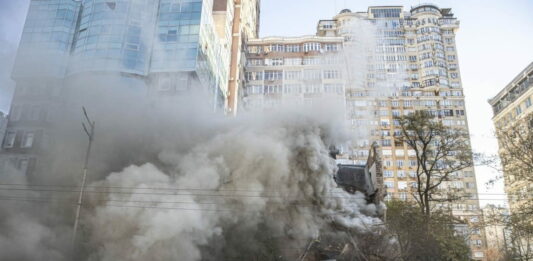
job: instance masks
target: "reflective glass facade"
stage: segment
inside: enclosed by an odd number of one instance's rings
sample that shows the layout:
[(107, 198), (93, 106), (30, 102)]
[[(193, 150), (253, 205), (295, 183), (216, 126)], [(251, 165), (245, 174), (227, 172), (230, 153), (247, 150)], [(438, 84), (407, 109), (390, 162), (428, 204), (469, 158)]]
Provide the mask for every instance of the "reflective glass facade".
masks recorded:
[(73, 60), (70, 72), (100, 70), (128, 72), (143, 75), (147, 73), (152, 42), (153, 25), (157, 4), (157, 0), (138, 0), (134, 1), (126, 0), (118, 1), (84, 0), (81, 9), (81, 15), (73, 48)]
[[(37, 71), (42, 67), (54, 69), (53, 77), (62, 78), (85, 72), (114, 72), (127, 73), (159, 79), (165, 73), (190, 73), (190, 77), (199, 81), (203, 86), (212, 89), (216, 95), (222, 95), (227, 87), (229, 63), (229, 49), (222, 43), (217, 35), (212, 14), (213, 4), (211, 0), (82, 0), (32, 0), (17, 62), (23, 70), (19, 74)], [(30, 65), (37, 60), (47, 65), (32, 70)], [(44, 54), (47, 59), (41, 59)], [(190, 86), (193, 81), (187, 81)], [(179, 86), (182, 89), (190, 87)]]
[(186, 71), (190, 71), (195, 70), (198, 53), (200, 25), (202, 13), (202, 0), (161, 0), (158, 16), (157, 25), (157, 36), (158, 42), (154, 45), (152, 62), (151, 67), (151, 72)]
[[(233, 2), (222, 2), (227, 6), (213, 14), (213, 0), (31, 0), (29, 10), (12, 76), (17, 84), (11, 108), (11, 118), (6, 130), (9, 135), (8, 142), (0, 146), (0, 173), (3, 162), (8, 162), (30, 176), (42, 166), (50, 165), (43, 152), (63, 138), (54, 131), (53, 122), (61, 121), (69, 103), (75, 100), (74, 96), (87, 97), (83, 92), (104, 96), (108, 90), (111, 94), (118, 88), (112, 81), (120, 81), (120, 87), (127, 86), (130, 99), (147, 99), (164, 96), (169, 97), (198, 88), (207, 98), (210, 105), (218, 111), (224, 108), (227, 91), (230, 54), (232, 11)], [(87, 72), (93, 77), (89, 82), (83, 77)]]
[(24, 74), (31, 73), (31, 75), (40, 75), (59, 78), (63, 77), (67, 66), (68, 56), (75, 32), (77, 19), (81, 3), (70, 0), (48, 0), (46, 1), (31, 1), (21, 40), (18, 54), (13, 74), (14, 79), (20, 77)]

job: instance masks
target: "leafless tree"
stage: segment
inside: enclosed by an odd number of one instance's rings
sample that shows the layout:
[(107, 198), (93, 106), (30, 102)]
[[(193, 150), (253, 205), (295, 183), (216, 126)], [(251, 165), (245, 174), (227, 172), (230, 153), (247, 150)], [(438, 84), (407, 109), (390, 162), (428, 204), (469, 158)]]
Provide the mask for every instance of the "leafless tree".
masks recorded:
[(517, 180), (532, 183), (533, 181), (533, 114), (529, 114), (514, 124), (503, 128), (497, 131), (496, 134), (498, 138), (500, 149), (500, 153), (499, 153), (504, 172), (512, 175)]
[(504, 236), (505, 240), (503, 248), (499, 252), (501, 258), (505, 260), (509, 260), (528, 261), (533, 260), (533, 225), (530, 214), (518, 211), (504, 214), (494, 211), (489, 211), (484, 218), (485, 226), (501, 226), (504, 230)]
[(432, 210), (432, 202), (439, 202), (457, 200), (463, 197), (456, 193), (449, 193), (445, 195), (443, 190), (438, 188), (443, 182), (450, 181), (454, 173), (455, 173), (473, 165), (472, 153), (470, 145), (468, 141), (468, 132), (464, 129), (444, 126), (438, 117), (432, 115), (426, 111), (416, 111), (414, 113), (396, 118), (399, 124), (401, 130), (401, 134), (395, 138), (397, 143), (404, 143), (413, 151), (417, 161), (416, 172), (416, 179), (417, 185), (413, 194), (423, 214), (430, 218)]

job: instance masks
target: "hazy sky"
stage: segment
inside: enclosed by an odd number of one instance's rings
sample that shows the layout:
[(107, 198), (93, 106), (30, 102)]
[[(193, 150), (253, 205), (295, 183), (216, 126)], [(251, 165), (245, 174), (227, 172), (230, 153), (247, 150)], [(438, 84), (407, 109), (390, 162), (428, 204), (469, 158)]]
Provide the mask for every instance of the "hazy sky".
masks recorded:
[[(467, 112), (474, 151), (496, 155), (497, 149), (496, 141), (493, 137), (492, 112), (487, 101), (510, 82), (520, 71), (533, 61), (533, 0), (436, 0), (432, 2), (440, 7), (450, 7), (461, 22), (460, 30), (457, 35), (457, 45), (460, 67), (466, 98)], [(372, 1), (364, 0), (262, 0), (261, 13), (261, 36), (293, 36), (314, 34), (318, 20), (331, 18), (343, 8), (348, 8), (354, 11), (366, 11), (368, 6), (383, 5), (402, 5), (407, 9), (421, 1), (387, 0)], [(0, 0), (0, 110), (7, 111), (13, 83), (9, 80), (13, 59), (20, 36), (29, 0)], [(484, 184), (496, 174), (490, 168), (476, 168), (480, 197), (485, 204), (485, 199), (500, 199), (503, 191), (502, 181), (494, 187), (488, 187)], [(502, 203), (501, 199), (492, 203)]]

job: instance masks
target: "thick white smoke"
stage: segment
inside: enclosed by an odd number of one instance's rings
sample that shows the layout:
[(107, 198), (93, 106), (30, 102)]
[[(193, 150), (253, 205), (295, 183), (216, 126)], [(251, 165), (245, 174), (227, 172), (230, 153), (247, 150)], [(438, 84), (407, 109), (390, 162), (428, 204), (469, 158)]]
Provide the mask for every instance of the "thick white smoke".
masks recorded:
[[(334, 114), (327, 118), (307, 113), (245, 117), (224, 122), (219, 130), (202, 137), (200, 142), (187, 151), (164, 151), (159, 154), (159, 160), (167, 166), (165, 171), (149, 163), (127, 167), (123, 171), (110, 174), (103, 180), (93, 184), (94, 189), (107, 188), (105, 193), (90, 197), (94, 206), (85, 219), (91, 239), (90, 245), (101, 245), (91, 256), (91, 260), (203, 260), (202, 249), (213, 248), (212, 243), (223, 248), (225, 238), (235, 232), (231, 227), (238, 226), (246, 229), (240, 244), (256, 244), (263, 247), (256, 239), (245, 234), (260, 230), (259, 226), (263, 225), (268, 229), (263, 233), (270, 233), (283, 239), (272, 242), (276, 247), (291, 246), (305, 247), (300, 240), (318, 238), (322, 230), (330, 227), (333, 223), (362, 231), (369, 231), (367, 226), (380, 221), (369, 216), (375, 213), (375, 207), (368, 206), (362, 194), (353, 196), (337, 188), (332, 176), (336, 170), (335, 161), (329, 157), (328, 146), (337, 139), (341, 129), (335, 129)], [(216, 242), (210, 241), (215, 237), (220, 239)]]
[[(66, 79), (60, 86), (61, 103), (51, 111), (50, 134), (52, 138), (40, 160), (44, 163), (28, 178), (13, 169), (1, 174), (0, 207), (0, 260), (72, 260), (70, 245), (74, 210), (87, 138), (80, 127), (81, 107), (85, 106), (96, 123), (96, 135), (89, 168), (89, 185), (85, 194), (81, 219), (81, 230), (76, 240), (77, 248), (74, 260), (106, 261), (169, 260), (281, 260), (295, 260), (304, 250), (310, 240), (339, 232), (338, 227), (364, 233), (372, 230), (372, 225), (381, 222), (374, 216), (377, 206), (367, 204), (362, 194), (351, 195), (338, 188), (332, 179), (336, 169), (335, 161), (329, 157), (329, 146), (350, 142), (350, 135), (345, 133), (345, 111), (325, 103), (315, 108), (281, 108), (275, 111), (229, 118), (211, 113), (204, 105), (210, 103), (194, 97), (159, 97), (147, 95), (159, 89), (140, 78), (111, 73), (88, 73)], [(362, 88), (368, 45), (355, 46), (355, 51), (347, 54), (349, 65), (345, 76), (359, 78), (353, 87)]]

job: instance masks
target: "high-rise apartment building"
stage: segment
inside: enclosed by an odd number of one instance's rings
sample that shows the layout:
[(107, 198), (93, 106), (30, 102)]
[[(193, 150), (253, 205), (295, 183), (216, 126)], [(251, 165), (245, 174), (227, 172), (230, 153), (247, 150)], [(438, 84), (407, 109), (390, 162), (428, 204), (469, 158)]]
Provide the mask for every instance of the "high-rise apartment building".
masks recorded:
[(244, 79), (245, 47), (248, 40), (258, 38), (259, 30), (260, 0), (235, 0), (235, 8), (232, 29), (231, 56), (229, 74), (227, 109), (228, 113), (235, 115), (237, 113), (240, 94), (244, 86)]
[[(374, 140), (380, 140), (383, 156), (383, 177), (388, 199), (393, 198), (412, 200), (412, 196), (409, 192), (415, 184), (416, 159), (413, 152), (404, 144), (395, 142), (394, 137), (402, 134), (394, 117), (408, 114), (418, 110), (424, 110), (437, 117), (446, 126), (468, 130), (463, 91), (454, 36), (459, 28), (459, 22), (449, 8), (442, 8), (429, 4), (422, 4), (405, 11), (402, 6), (381, 6), (369, 7), (367, 12), (356, 12), (346, 9), (331, 19), (318, 21), (316, 39), (310, 37), (280, 39), (268, 38), (251, 41), (248, 47), (246, 73), (247, 78), (243, 102), (260, 106), (271, 106), (293, 97), (308, 97), (310, 92), (315, 96), (327, 95), (331, 90), (344, 89), (346, 118), (347, 124), (354, 134), (353, 147), (348, 150), (347, 158), (357, 164), (365, 164), (369, 145)], [(443, 203), (438, 206), (447, 209), (463, 220), (470, 225), (456, 228), (469, 235), (473, 259), (484, 260), (485, 236), (484, 231), (475, 227), (483, 220), (479, 204), (474, 168), (470, 167), (453, 174), (451, 178), (440, 186), (444, 189), (453, 189), (469, 196), (452, 203)], [(326, 54), (331, 46), (327, 39), (334, 39), (342, 55), (330, 60)], [(331, 75), (343, 75), (332, 83), (328, 82)], [(294, 82), (288, 82), (294, 75), (298, 75)]]
[[(31, 0), (12, 76), (16, 83), (16, 89), (12, 103), (7, 135), (2, 144), (3, 160), (11, 163), (23, 172), (31, 173), (40, 163), (37, 156), (45, 153), (47, 144), (53, 143), (55, 127), (71, 96), (78, 91), (72, 88), (74, 82), (82, 88), (93, 88), (92, 82), (87, 82), (84, 77), (90, 76), (92, 80), (100, 78), (104, 84), (108, 76), (119, 77), (123, 84), (119, 86), (109, 83), (109, 92), (120, 93), (118, 89), (127, 85), (129, 91), (136, 93), (135, 99), (177, 95), (186, 91), (200, 89), (209, 96), (214, 110), (222, 111), (227, 107), (228, 87), (232, 60), (233, 24), (235, 19), (243, 23), (239, 27), (243, 34), (252, 37), (256, 35), (258, 22), (258, 0), (233, 1), (221, 0), (56, 0)], [(245, 8), (238, 19), (234, 17), (237, 10)], [(102, 90), (102, 97), (106, 96), (106, 90)]]
[[(258, 39), (252, 39), (247, 42), (247, 55), (245, 77), (245, 85), (242, 98), (242, 106), (248, 109), (268, 109), (278, 107), (282, 105), (303, 105), (318, 102), (322, 103), (325, 99), (329, 99), (333, 102), (344, 103), (344, 81), (342, 75), (342, 68), (339, 68), (339, 64), (333, 62), (337, 55), (337, 51), (341, 50), (343, 42), (343, 37), (327, 37), (309, 36), (305, 37), (277, 38), (273, 37)], [(326, 69), (325, 65), (328, 64), (328, 60), (331, 61)]]
[(512, 218), (509, 227), (510, 236), (507, 241), (506, 247), (511, 250), (514, 255), (528, 261), (533, 251), (530, 233), (523, 225), (532, 225), (533, 217), (529, 214), (532, 206), (533, 185), (529, 181), (533, 175), (530, 165), (531, 153), (531, 148), (527, 147), (531, 142), (531, 137), (533, 129), (533, 61), (523, 70), (502, 90), (493, 98), (489, 102), (494, 113), (492, 120), (496, 129), (498, 141), (500, 158), (502, 163), (505, 188), (509, 202), (510, 212)]
[[(530, 131), (533, 126), (533, 122), (525, 122), (529, 116), (533, 114), (533, 63), (531, 63), (521, 72), (501, 91), (493, 98), (488, 101), (492, 106), (494, 115), (493, 120), (497, 132), (501, 133), (505, 132), (507, 128), (523, 128)], [(530, 198), (514, 197), (522, 192), (526, 192), (529, 196), (533, 185), (526, 182), (522, 179), (516, 178), (512, 171), (507, 171), (509, 166), (504, 166), (505, 189), (508, 195), (511, 211), (518, 209)], [(505, 152), (505, 147), (500, 146), (500, 154)], [(498, 137), (500, 142), (507, 137)]]

